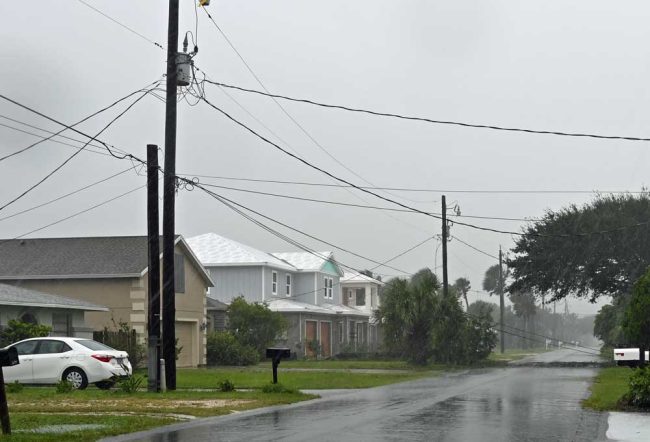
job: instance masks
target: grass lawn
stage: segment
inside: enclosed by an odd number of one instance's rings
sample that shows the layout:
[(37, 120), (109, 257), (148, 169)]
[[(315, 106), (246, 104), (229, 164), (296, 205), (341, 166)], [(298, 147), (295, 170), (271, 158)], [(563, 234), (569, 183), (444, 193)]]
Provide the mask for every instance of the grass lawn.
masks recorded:
[(591, 387), (591, 394), (589, 398), (585, 399), (582, 403), (584, 407), (594, 409), (599, 411), (614, 410), (618, 409), (618, 401), (627, 391), (629, 378), (632, 374), (633, 370), (627, 367), (608, 367), (600, 370)]
[[(300, 371), (282, 370), (286, 367), (282, 361), (278, 370), (278, 381), (287, 387), (295, 389), (344, 389), (373, 387), (416, 379), (436, 374), (436, 371), (429, 370), (401, 370), (392, 372), (371, 373), (338, 369), (322, 371), (322, 367), (312, 367), (320, 369), (316, 371)], [(216, 368), (194, 369), (178, 369), (177, 374), (177, 388), (215, 388), (220, 381), (229, 380), (238, 388), (260, 388), (272, 381), (272, 372), (270, 367), (257, 366), (249, 368)]]
[[(130, 394), (113, 391), (105, 391), (94, 388), (60, 394), (56, 393), (54, 387), (27, 387), (18, 393), (9, 393), (8, 398), (13, 434), (10, 438), (6, 436), (0, 436), (0, 440), (23, 441), (93, 441), (99, 438), (133, 432), (199, 417), (213, 416), (267, 406), (292, 403), (317, 397), (300, 393), (264, 393), (260, 391), (229, 392), (199, 391), (177, 391), (160, 394), (141, 392)], [(35, 433), (29, 431), (48, 425), (67, 425), (72, 423), (102, 425), (102, 428), (81, 430), (59, 434), (50, 433)]]
[(488, 360), (498, 362), (508, 362), (521, 359), (525, 357), (549, 351), (542, 347), (538, 348), (530, 349), (507, 349), (503, 354), (498, 351), (494, 351), (489, 355)]
[[(395, 360), (291, 360), (287, 361), (282, 361), (280, 365), (280, 369), (285, 368), (299, 368), (322, 369), (371, 369), (394, 370), (422, 370), (423, 368), (414, 366), (405, 361)], [(257, 365), (258, 368), (262, 368), (271, 369), (271, 361), (266, 361)]]

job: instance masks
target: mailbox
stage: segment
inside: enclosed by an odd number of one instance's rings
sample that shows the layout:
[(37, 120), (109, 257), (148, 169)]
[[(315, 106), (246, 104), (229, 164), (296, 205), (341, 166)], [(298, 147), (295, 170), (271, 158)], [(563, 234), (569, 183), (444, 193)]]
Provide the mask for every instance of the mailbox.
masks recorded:
[(266, 358), (272, 358), (273, 380), (273, 384), (277, 384), (277, 368), (280, 363), (281, 359), (290, 357), (290, 349), (286, 348), (266, 348)]
[(277, 358), (281, 359), (285, 359), (290, 357), (290, 349), (286, 348), (267, 348), (266, 351), (266, 358), (271, 358), (275, 359)]
[(19, 363), (18, 353), (15, 347), (12, 347), (4, 349), (0, 349), (0, 367), (4, 367), (18, 365)]

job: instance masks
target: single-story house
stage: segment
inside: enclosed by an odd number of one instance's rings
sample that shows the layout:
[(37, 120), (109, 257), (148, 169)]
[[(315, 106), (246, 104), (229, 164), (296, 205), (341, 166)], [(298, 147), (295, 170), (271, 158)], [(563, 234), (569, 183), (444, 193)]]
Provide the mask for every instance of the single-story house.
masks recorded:
[[(86, 313), (86, 323), (95, 331), (111, 328), (120, 323), (127, 323), (135, 330), (139, 339), (144, 343), (146, 336), (148, 301), (148, 240), (146, 236), (113, 236), (107, 237), (47, 238), (6, 240), (0, 243), (0, 282), (23, 288), (67, 297), (108, 307), (108, 311), (90, 311)], [(175, 242), (176, 284), (176, 336), (182, 349), (176, 364), (180, 367), (206, 364), (206, 292), (213, 282), (182, 236), (177, 236)]]
[(6, 327), (11, 320), (18, 320), (22, 322), (47, 326), (51, 327), (50, 336), (63, 336), (87, 338), (92, 339), (94, 330), (86, 325), (85, 316), (87, 312), (107, 312), (109, 308), (90, 302), (66, 297), (6, 284), (0, 284), (0, 329)]
[(225, 303), (211, 297), (207, 297), (206, 311), (207, 311), (207, 332), (218, 331), (222, 331), (226, 330), (227, 324), (227, 313), (228, 305)]

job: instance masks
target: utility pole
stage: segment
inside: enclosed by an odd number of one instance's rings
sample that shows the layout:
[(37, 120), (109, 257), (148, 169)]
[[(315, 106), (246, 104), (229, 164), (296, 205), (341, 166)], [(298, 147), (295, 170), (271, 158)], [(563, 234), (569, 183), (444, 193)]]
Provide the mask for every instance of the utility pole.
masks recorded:
[(499, 251), (499, 278), (498, 285), (499, 289), (500, 305), (500, 348), (502, 355), (505, 351), (505, 346), (504, 323), (504, 298), (503, 281), (502, 258), (502, 251), (500, 246)]
[(442, 256), (443, 276), (443, 294), (446, 298), (449, 293), (448, 284), (447, 261), (447, 238), (448, 234), (447, 230), (446, 205), (446, 196), (442, 194), (442, 250), (443, 258)]
[(150, 144), (147, 147), (147, 208), (148, 230), (148, 392), (160, 392), (160, 292), (160, 248), (159, 225), (158, 178), (159, 169), (158, 158), (158, 146)]
[(169, 0), (168, 34), (167, 49), (165, 145), (163, 196), (163, 289), (163, 315), (162, 319), (163, 345), (163, 356), (165, 360), (165, 372), (167, 389), (176, 390), (176, 364), (175, 305), (174, 254), (175, 230), (175, 203), (176, 181), (175, 175), (176, 145), (177, 93), (177, 67), (176, 62), (178, 47), (178, 30), (179, 0)]

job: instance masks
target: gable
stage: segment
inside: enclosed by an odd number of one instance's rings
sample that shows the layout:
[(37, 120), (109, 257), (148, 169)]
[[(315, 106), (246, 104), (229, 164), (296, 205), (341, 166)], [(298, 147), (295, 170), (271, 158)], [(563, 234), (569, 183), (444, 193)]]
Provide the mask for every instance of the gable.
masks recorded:
[(341, 276), (342, 274), (341, 270), (339, 268), (336, 264), (329, 260), (326, 260), (321, 268), (321, 272)]

